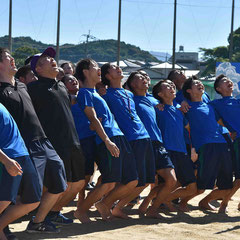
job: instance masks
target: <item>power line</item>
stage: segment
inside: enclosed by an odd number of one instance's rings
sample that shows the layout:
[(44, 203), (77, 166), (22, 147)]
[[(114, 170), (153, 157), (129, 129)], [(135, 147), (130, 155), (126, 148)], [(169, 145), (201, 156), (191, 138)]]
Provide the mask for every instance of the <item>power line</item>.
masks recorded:
[[(178, 3), (178, 6), (192, 7), (203, 8), (226, 8), (224, 9), (229, 8), (233, 8), (230, 6), (216, 6), (212, 5), (206, 6), (208, 5), (202, 5), (190, 4)], [(159, 2), (145, 1), (129, 0), (122, 0), (126, 2), (131, 2), (150, 4), (155, 5), (153, 4), (160, 5), (172, 5), (175, 3), (173, 2)], [(235, 6), (235, 8), (240, 8), (240, 6)]]

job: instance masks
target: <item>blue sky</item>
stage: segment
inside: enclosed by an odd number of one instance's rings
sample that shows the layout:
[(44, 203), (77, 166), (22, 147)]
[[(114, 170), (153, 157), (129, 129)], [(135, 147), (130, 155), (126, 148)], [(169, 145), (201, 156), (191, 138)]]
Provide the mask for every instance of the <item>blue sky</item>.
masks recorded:
[[(177, 36), (176, 45), (178, 50), (179, 45), (183, 45), (185, 51), (198, 51), (199, 47), (211, 48), (218, 46), (227, 45), (227, 38), (230, 31), (231, 17), (231, 8), (232, 0), (178, 0), (177, 17)], [(151, 51), (172, 52), (173, 12), (173, 6), (174, 0), (122, 0), (122, 17), (121, 40), (134, 45), (138, 46), (142, 49)], [(60, 44), (69, 43), (78, 43), (84, 40), (83, 34), (87, 34), (90, 29), (92, 35), (99, 39), (117, 39), (118, 9), (118, 0), (61, 0), (61, 27)], [(51, 44), (56, 42), (57, 4), (58, 0), (13, 0), (13, 37), (20, 36), (30, 36), (36, 40)], [(0, 0), (0, 36), (8, 35), (8, 10), (9, 4), (8, 0)], [(240, 18), (240, 5), (235, 1), (235, 19), (234, 30), (239, 26)]]

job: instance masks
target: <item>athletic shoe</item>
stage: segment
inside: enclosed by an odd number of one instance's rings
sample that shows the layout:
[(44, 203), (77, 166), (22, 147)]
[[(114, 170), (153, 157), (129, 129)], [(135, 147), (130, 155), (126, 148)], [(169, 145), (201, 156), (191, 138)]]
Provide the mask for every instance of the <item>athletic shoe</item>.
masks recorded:
[(93, 190), (95, 188), (89, 183), (87, 184), (85, 189), (89, 191)]
[(56, 214), (52, 214), (52, 212), (49, 213), (51, 214), (48, 214), (47, 218), (53, 223), (57, 225), (66, 225), (71, 224), (73, 223), (73, 219), (68, 218), (64, 216), (61, 212), (57, 212)]
[(5, 235), (8, 240), (19, 240), (10, 230), (8, 224), (3, 230), (3, 231)]
[(52, 223), (50, 221), (46, 221), (46, 220), (40, 223), (34, 223), (33, 220), (31, 220), (28, 225), (26, 231), (29, 233), (59, 233), (60, 231), (60, 229), (59, 228), (55, 228), (57, 227)]

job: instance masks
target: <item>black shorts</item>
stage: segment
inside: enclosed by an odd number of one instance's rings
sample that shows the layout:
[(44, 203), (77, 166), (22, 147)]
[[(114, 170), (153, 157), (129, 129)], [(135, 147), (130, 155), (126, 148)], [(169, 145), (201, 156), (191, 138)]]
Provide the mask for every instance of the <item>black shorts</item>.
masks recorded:
[(64, 163), (67, 178), (67, 182), (77, 182), (81, 180), (85, 179), (85, 158), (83, 154), (82, 149), (80, 145), (75, 145), (73, 146), (68, 148), (64, 148), (57, 150), (57, 152), (63, 161)]
[(84, 155), (85, 157), (85, 175), (88, 176), (93, 174), (94, 170), (94, 162), (97, 162), (97, 146), (95, 138), (95, 136), (91, 136), (80, 140), (81, 147)]
[(182, 186), (186, 186), (192, 183), (196, 182), (196, 178), (194, 172), (193, 163), (188, 154), (183, 152), (178, 152), (169, 150), (168, 153), (169, 151), (170, 156), (175, 168), (175, 171), (177, 179), (181, 184)]
[(66, 175), (64, 166), (63, 162), (57, 154), (51, 143), (50, 143), (48, 139), (44, 139), (40, 140), (36, 140), (32, 142), (28, 146), (28, 150), (31, 158), (36, 168), (38, 175), (40, 184), (42, 189), (43, 185), (47, 188), (49, 192), (53, 194), (57, 194), (62, 192), (66, 190), (67, 186), (66, 181)]
[(220, 190), (231, 189), (232, 187), (232, 161), (230, 149), (228, 147), (227, 143), (209, 143), (204, 145), (199, 149), (198, 153), (199, 157), (199, 161), (197, 177), (197, 184), (199, 189), (213, 189), (215, 183)]

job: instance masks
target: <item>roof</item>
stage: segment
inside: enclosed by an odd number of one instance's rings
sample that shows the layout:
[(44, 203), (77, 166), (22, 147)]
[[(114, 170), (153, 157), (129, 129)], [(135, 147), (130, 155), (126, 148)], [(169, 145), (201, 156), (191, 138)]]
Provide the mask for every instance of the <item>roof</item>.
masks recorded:
[[(150, 67), (152, 69), (172, 69), (172, 64), (171, 64), (168, 62), (163, 62), (165, 63), (161, 63)], [(175, 64), (175, 69), (187, 69), (186, 67), (178, 64)]]

